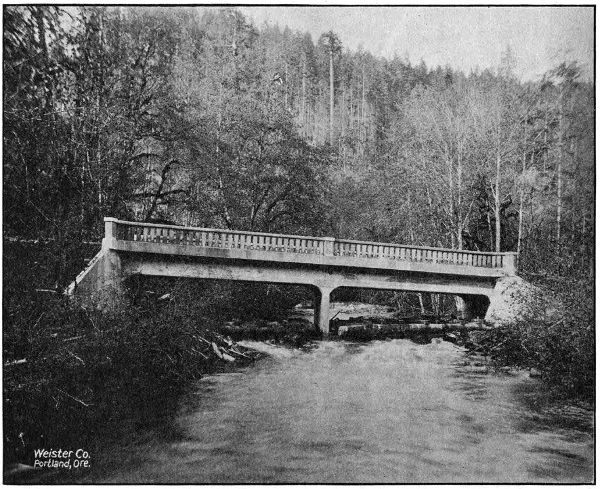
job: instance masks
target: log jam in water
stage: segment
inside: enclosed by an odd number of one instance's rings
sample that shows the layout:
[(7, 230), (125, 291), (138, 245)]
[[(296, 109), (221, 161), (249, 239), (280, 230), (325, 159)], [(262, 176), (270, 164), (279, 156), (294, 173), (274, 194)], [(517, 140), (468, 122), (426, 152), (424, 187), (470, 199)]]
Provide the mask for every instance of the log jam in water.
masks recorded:
[(435, 338), (431, 344), (420, 345), (405, 339), (362, 343), (323, 341), (308, 352), (249, 342), (243, 344), (265, 350), (269, 356), (238, 372), (205, 376), (182, 401), (173, 429), (178, 435), (136, 442), (136, 454), (100, 482), (136, 483), (141, 482), (170, 483), (319, 483), (518, 482), (592, 482), (594, 461), (592, 411), (551, 400), (541, 383), (525, 374), (496, 373), (484, 366), (475, 367), (466, 360), (463, 349)]

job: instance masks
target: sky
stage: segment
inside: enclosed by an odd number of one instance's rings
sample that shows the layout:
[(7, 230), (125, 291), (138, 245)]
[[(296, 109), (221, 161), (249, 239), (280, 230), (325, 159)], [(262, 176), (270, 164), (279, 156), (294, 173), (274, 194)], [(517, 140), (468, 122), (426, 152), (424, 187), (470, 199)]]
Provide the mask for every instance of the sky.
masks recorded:
[(310, 32), (315, 42), (321, 33), (331, 30), (337, 33), (345, 47), (355, 51), (359, 46), (375, 55), (390, 58), (396, 55), (407, 58), (414, 64), (424, 60), (428, 67), (449, 66), (466, 71), (497, 67), (503, 52), (509, 44), (516, 57), (515, 74), (523, 81), (535, 80), (563, 61), (577, 60), (584, 69), (585, 78), (591, 79), (593, 75), (594, 37), (594, 7), (409, 7), (405, 6), (385, 7), (372, 6), (368, 7), (262, 7), (246, 6), (239, 9), (259, 27), (266, 22), (302, 32)]

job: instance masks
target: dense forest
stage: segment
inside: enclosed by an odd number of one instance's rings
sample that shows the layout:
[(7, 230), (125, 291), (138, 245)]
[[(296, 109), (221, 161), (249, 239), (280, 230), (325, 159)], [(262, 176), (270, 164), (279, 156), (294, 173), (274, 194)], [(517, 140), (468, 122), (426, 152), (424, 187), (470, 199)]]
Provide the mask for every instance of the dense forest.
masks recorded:
[[(65, 8), (18, 6), (4, 8), (4, 236), (52, 240), (65, 258), (71, 242), (99, 239), (104, 215), (139, 221), (158, 220), (185, 225), (322, 235), (474, 250), (519, 251), (521, 270), (537, 274), (590, 276), (593, 272), (594, 202), (594, 90), (575, 62), (562, 62), (536, 82), (520, 82), (513, 74), (515, 55), (508, 45), (497, 67), (467, 74), (445, 67), (432, 68), (398, 57), (382, 59), (363, 51), (349, 51), (333, 30), (313, 41), (310, 35), (271, 25), (255, 26), (235, 9), (89, 7)], [(71, 279), (60, 264), (56, 269), (56, 285), (63, 285)]]

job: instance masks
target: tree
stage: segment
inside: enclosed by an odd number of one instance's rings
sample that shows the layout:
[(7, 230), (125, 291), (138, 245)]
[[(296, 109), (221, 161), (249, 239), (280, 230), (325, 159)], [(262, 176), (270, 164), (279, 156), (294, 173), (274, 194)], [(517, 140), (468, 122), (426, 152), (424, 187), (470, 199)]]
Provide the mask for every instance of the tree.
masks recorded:
[(329, 57), (329, 91), (330, 95), (329, 102), (329, 141), (330, 145), (333, 145), (334, 131), (334, 102), (335, 98), (334, 93), (334, 56), (340, 53), (342, 45), (337, 35), (332, 31), (322, 34), (319, 40), (319, 44), (327, 50)]

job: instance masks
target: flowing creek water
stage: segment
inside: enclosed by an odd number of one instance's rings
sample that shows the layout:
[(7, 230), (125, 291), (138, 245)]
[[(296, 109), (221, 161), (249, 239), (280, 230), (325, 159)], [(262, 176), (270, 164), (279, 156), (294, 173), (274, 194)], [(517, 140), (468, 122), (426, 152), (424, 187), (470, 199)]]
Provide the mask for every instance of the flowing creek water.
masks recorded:
[(594, 476), (593, 411), (554, 401), (539, 382), (524, 373), (514, 374), (498, 373), (466, 361), (464, 349), (437, 339), (425, 345), (399, 339), (361, 343), (323, 340), (307, 351), (245, 341), (244, 345), (263, 350), (269, 355), (240, 371), (205, 376), (182, 400), (169, 434), (146, 433), (131, 441), (117, 467), (93, 482), (112, 483), (244, 483), (493, 482), (591, 482)]

